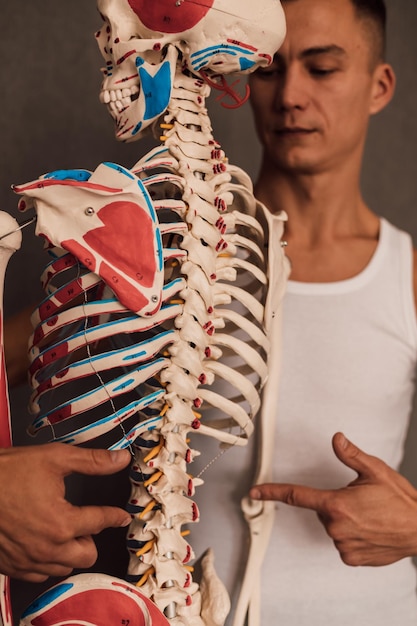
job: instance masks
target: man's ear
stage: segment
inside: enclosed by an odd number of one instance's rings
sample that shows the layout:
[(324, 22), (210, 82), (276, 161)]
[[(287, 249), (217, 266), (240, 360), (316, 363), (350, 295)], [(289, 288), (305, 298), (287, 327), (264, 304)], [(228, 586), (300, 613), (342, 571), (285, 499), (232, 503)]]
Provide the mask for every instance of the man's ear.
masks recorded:
[(375, 114), (382, 110), (391, 100), (394, 94), (396, 82), (396, 78), (395, 73), (391, 65), (387, 63), (380, 63), (374, 71), (373, 84), (371, 97), (370, 114)]

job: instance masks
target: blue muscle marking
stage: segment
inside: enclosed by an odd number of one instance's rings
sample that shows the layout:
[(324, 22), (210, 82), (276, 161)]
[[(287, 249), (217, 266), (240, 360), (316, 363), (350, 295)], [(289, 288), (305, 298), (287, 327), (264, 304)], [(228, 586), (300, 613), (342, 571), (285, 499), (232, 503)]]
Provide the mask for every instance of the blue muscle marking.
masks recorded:
[[(130, 316), (130, 317), (112, 321), (104, 323), (86, 330), (84, 327), (78, 332), (71, 336), (70, 340), (75, 340), (80, 337), (88, 337), (89, 334), (93, 333), (98, 330), (105, 329), (117, 328), (118, 325), (126, 323), (137, 320), (137, 316)], [(59, 347), (59, 346), (68, 342), (68, 339), (65, 339), (55, 344), (55, 348)], [(38, 354), (41, 357), (51, 348), (47, 347), (47, 348)], [(77, 363), (70, 365), (71, 368)], [(109, 302), (113, 302), (116, 300), (109, 300)], [(123, 352), (123, 349), (120, 349), (119, 352)], [(90, 361), (90, 359), (86, 359), (85, 361)]]
[[(117, 392), (124, 389), (130, 385), (134, 384), (136, 380), (132, 377), (127, 379), (126, 376), (122, 376), (117, 379), (113, 382), (120, 384), (117, 384), (111, 388), (111, 392)], [(134, 371), (139, 372), (145, 371), (153, 366), (164, 362), (164, 358), (159, 358), (145, 365), (137, 367)], [(92, 394), (86, 394), (87, 396)]]
[[(166, 61), (160, 68), (157, 73), (153, 76), (143, 67), (138, 67), (138, 72), (145, 98), (145, 107), (144, 120), (150, 120), (157, 117), (163, 113), (168, 106), (170, 98), (172, 84), (170, 64)], [(136, 62), (138, 66), (138, 58)]]
[[(130, 403), (125, 407), (112, 414), (101, 419), (91, 424), (81, 428), (73, 432), (69, 435), (64, 435), (54, 440), (55, 441), (63, 443), (71, 443), (76, 440), (73, 438), (81, 435), (111, 422), (118, 422), (123, 416), (135, 411), (145, 408), (166, 393), (164, 389), (155, 391), (155, 392)], [(140, 423), (147, 430), (146, 426), (154, 428), (161, 419), (160, 415)]]
[(119, 165), (111, 162), (104, 162), (103, 164), (110, 168), (115, 170), (125, 175), (129, 178), (133, 180), (135, 177), (131, 172), (122, 166)]
[(192, 54), (190, 58), (197, 57), (201, 57), (202, 55), (206, 56), (210, 52), (216, 54), (220, 52), (225, 52), (234, 51), (250, 55), (254, 55), (254, 52), (246, 49), (241, 46), (223, 44), (219, 46), (212, 46), (196, 52)]
[[(133, 346), (127, 346), (125, 347), (96, 355), (92, 355), (75, 363), (68, 365), (65, 369), (69, 371), (72, 370), (77, 370), (78, 368), (90, 363), (99, 362), (111, 355), (117, 356), (122, 354)], [(159, 342), (161, 338), (165, 338), (168, 344), (170, 336), (175, 335), (175, 330), (170, 330), (160, 334), (148, 340), (140, 342), (137, 346), (138, 350), (134, 355), (127, 356), (122, 358), (122, 361), (132, 360), (139, 356), (149, 354), (149, 350), (140, 350), (140, 346), (152, 346), (153, 342)], [(86, 331), (84, 329), (75, 334), (73, 338), (84, 336), (100, 327), (94, 327)], [(124, 319), (102, 325), (103, 328), (112, 324), (123, 323)], [(61, 343), (67, 343), (64, 339)]]
[[(37, 429), (49, 424), (49, 415), (66, 407), (90, 397), (97, 393), (97, 388), (83, 394), (72, 400), (63, 403), (52, 410), (39, 416), (33, 423), (31, 428)], [(113, 392), (115, 390), (123, 389), (132, 382), (129, 378), (128, 384), (126, 381), (126, 375), (122, 375), (111, 383), (121, 383), (112, 388)], [(159, 358), (141, 367), (136, 368), (135, 372), (141, 372), (159, 363), (163, 363), (165, 359)], [(67, 419), (73, 416), (69, 415)]]
[(134, 128), (132, 131), (132, 135), (136, 135), (140, 130), (142, 127), (142, 122), (139, 122)]
[[(200, 51), (194, 53), (191, 56), (193, 68), (197, 71), (202, 68), (206, 65), (207, 60), (218, 54), (227, 54), (231, 56), (238, 56), (238, 54), (250, 56), (254, 55), (254, 52), (246, 49), (240, 46), (229, 45), (227, 44), (222, 44), (224, 45), (208, 47)], [(239, 63), (242, 64), (242, 58)]]
[(168, 154), (169, 156), (169, 151), (163, 146), (158, 150), (157, 150), (152, 154), (147, 157), (145, 157), (145, 162), (147, 162), (151, 161), (156, 157), (164, 154)]
[(79, 181), (83, 182), (88, 181), (91, 176), (91, 172), (87, 170), (79, 169), (70, 169), (66, 170), (56, 170), (45, 175), (44, 178), (46, 179), (61, 180), (72, 180)]
[[(168, 283), (163, 286), (163, 291), (166, 291), (176, 284), (180, 285), (183, 283), (183, 279), (181, 278), (177, 278), (172, 281)], [(166, 308), (169, 306), (175, 306), (173, 305), (167, 305), (164, 307), (161, 308)]]
[(247, 70), (251, 68), (255, 65), (255, 61), (253, 61), (244, 57), (243, 56), (240, 60), (240, 64), (241, 70)]
[(122, 360), (126, 362), (130, 360), (133, 360), (141, 357), (146, 355), (147, 354), (146, 351), (138, 351), (137, 353), (124, 357)]
[(48, 591), (43, 594), (32, 603), (26, 610), (21, 617), (24, 618), (35, 612), (44, 608), (50, 604), (56, 599), (58, 598), (73, 587), (73, 584), (67, 583), (63, 583)]
[(124, 380), (120, 385), (113, 387), (112, 391), (115, 392), (116, 392), (120, 391), (133, 384), (135, 379), (131, 378), (130, 379)]
[(138, 179), (138, 185), (140, 190), (143, 195), (146, 202), (149, 213), (153, 222), (156, 223), (157, 220), (156, 215), (152, 201), (148, 192), (141, 179)]
[(144, 432), (145, 430), (149, 431), (153, 431), (156, 427), (158, 423), (163, 419), (160, 415), (140, 423), (134, 427), (119, 441), (112, 446), (107, 449), (111, 450), (115, 450), (127, 448), (130, 444), (130, 442), (133, 438), (136, 439), (140, 433)]
[[(208, 54), (198, 62), (197, 61), (192, 63), (193, 67), (194, 70), (197, 71), (207, 65), (207, 60), (217, 55), (216, 51), (212, 53)], [(229, 56), (237, 56), (237, 53), (232, 52), (228, 52)], [(220, 52), (224, 53), (225, 52), (219, 50), (218, 53), (220, 53)]]
[(158, 270), (161, 271), (163, 267), (163, 247), (161, 234), (159, 228), (156, 232), (156, 245), (157, 249), (158, 265)]

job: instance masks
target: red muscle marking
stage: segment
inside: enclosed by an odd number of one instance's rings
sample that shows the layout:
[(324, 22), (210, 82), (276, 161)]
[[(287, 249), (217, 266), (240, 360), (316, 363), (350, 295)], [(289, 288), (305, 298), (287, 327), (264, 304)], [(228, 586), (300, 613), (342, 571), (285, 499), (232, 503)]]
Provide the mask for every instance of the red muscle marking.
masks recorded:
[[(106, 626), (110, 624), (137, 624), (137, 626), (146, 626), (147, 620), (140, 612), (134, 598), (110, 589), (93, 589), (82, 591), (65, 598), (51, 608), (46, 610), (39, 616), (32, 619), (33, 626), (46, 626), (50, 624), (64, 623), (72, 626), (80, 623), (81, 620), (99, 626)], [(160, 621), (153, 621), (154, 626), (165, 626), (167, 621), (161, 617)]]
[[(186, 550), (186, 555), (182, 562), (185, 564), (189, 562), (191, 558), (191, 548), (188, 544)], [(186, 584), (184, 585), (185, 587), (188, 586), (191, 582), (191, 577), (190, 577), (188, 585), (187, 586), (187, 581)]]
[(135, 51), (134, 49), (130, 51), (125, 53), (124, 55), (117, 60), (116, 64), (118, 65), (122, 64), (125, 60), (134, 54), (136, 54), (136, 49)]
[(228, 39), (227, 42), (233, 44), (233, 45), (237, 45), (243, 48), (247, 49), (251, 51), (257, 52), (258, 49), (249, 44), (242, 42), (238, 40), (232, 39)]
[(41, 326), (37, 326), (35, 330), (34, 329), (33, 341), (33, 345), (37, 345), (43, 338), (45, 334), (43, 329)]
[(60, 422), (68, 418), (72, 415), (71, 405), (67, 405), (52, 413), (48, 415), (48, 420), (51, 424), (55, 424)]
[(149, 2), (149, 0), (129, 0), (129, 5), (146, 27), (154, 31), (158, 31), (162, 33), (178, 33), (192, 28), (202, 20), (214, 4), (214, 0), (194, 0), (191, 2), (184, 0), (181, 4), (177, 5), (174, 0), (158, 0), (158, 2)]
[(86, 247), (81, 244), (73, 239), (63, 241), (61, 245), (65, 249), (69, 251), (86, 267), (91, 271), (95, 273), (96, 267), (96, 259), (93, 252)]
[(68, 352), (68, 344), (69, 343), (65, 342), (54, 348), (47, 351), (43, 357), (45, 365), (46, 364), (55, 360), (62, 357), (67, 356)]
[(57, 185), (78, 187), (112, 193), (121, 193), (122, 189), (118, 188), (114, 188), (94, 183), (90, 183), (86, 181), (66, 180), (52, 179), (44, 179), (25, 185), (21, 185), (19, 186), (13, 185), (12, 188), (18, 195), (33, 189), (42, 189), (46, 187), (56, 186)]
[(119, 300), (132, 311), (139, 311), (149, 303), (147, 299), (138, 289), (134, 290), (133, 286), (112, 268), (103, 262), (100, 267), (100, 275), (103, 279), (113, 290), (116, 294)]
[(39, 316), (41, 321), (43, 321), (56, 312), (60, 307), (59, 307), (54, 303), (49, 300), (40, 305), (38, 310), (39, 312)]
[(89, 231), (84, 235), (84, 239), (89, 248), (98, 252), (106, 261), (144, 287), (151, 287), (154, 281), (156, 269), (156, 260), (155, 241), (151, 217), (147, 213), (141, 206), (133, 202), (117, 201), (105, 206), (98, 211), (98, 216), (105, 226)]
[[(217, 76), (217, 80), (212, 80), (202, 69), (200, 73), (208, 85), (212, 88), (221, 91), (221, 93), (216, 99), (216, 101), (220, 101), (223, 108), (232, 109), (238, 108), (248, 101), (250, 94), (250, 88), (248, 84), (245, 85), (245, 93), (243, 96), (239, 95), (235, 89), (235, 86), (239, 84), (241, 78), (239, 78), (229, 85), (226, 78), (220, 75)], [(229, 104), (223, 101), (226, 96), (230, 96), (234, 102)]]
[[(76, 278), (67, 285), (61, 289), (57, 290), (54, 295), (59, 304), (65, 305), (77, 296), (85, 292), (82, 286)], [(49, 312), (52, 313), (52, 311)]]

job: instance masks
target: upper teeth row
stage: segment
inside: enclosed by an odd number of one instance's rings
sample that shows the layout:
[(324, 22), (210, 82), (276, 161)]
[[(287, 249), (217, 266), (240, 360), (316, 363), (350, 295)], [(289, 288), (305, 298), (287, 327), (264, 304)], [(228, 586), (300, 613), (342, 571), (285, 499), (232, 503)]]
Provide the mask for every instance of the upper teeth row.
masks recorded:
[(139, 88), (137, 85), (133, 85), (129, 88), (107, 90), (103, 90), (100, 94), (100, 101), (105, 104), (109, 104), (110, 102), (114, 102), (119, 101), (124, 102), (122, 101), (127, 98), (129, 100), (123, 104), (129, 104), (131, 96), (139, 92)]

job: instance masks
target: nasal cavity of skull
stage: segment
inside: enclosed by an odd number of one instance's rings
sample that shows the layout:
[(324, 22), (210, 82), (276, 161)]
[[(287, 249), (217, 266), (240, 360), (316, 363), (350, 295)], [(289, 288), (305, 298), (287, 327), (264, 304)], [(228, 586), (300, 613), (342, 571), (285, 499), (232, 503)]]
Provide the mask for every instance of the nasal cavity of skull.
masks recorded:
[(168, 46), (164, 46), (162, 47), (159, 43), (159, 47), (157, 46), (152, 47), (150, 46), (149, 50), (141, 50), (139, 55), (147, 64), (159, 66), (165, 59), (167, 55)]

